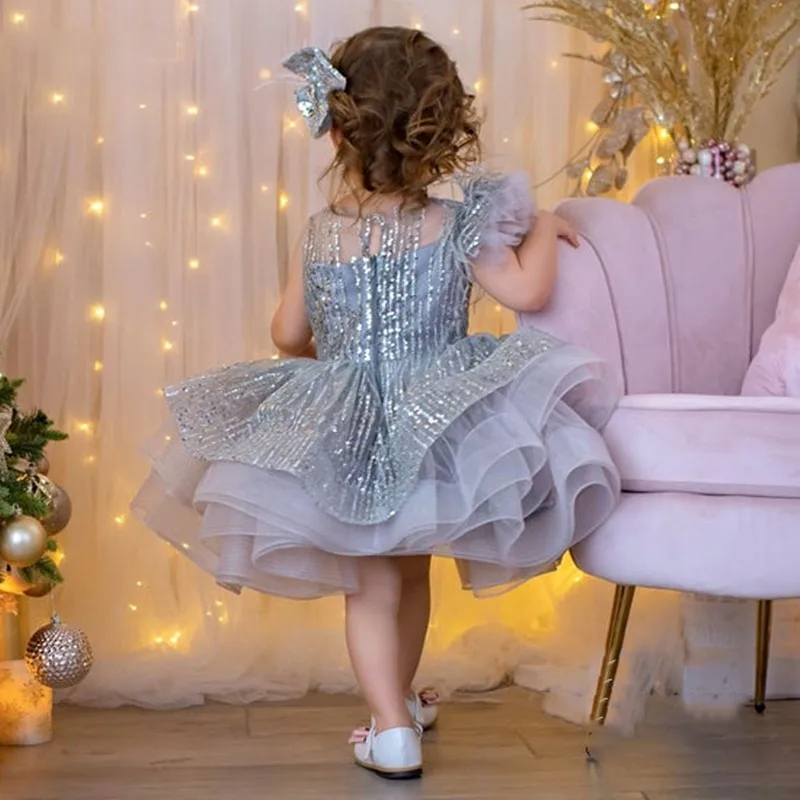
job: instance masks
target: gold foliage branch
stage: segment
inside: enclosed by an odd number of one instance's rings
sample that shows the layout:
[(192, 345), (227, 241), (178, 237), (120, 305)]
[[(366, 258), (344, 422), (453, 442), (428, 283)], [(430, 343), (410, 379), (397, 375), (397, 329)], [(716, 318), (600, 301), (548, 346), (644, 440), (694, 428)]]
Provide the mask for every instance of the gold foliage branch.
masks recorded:
[(757, 101), (765, 96), (800, 47), (800, 2), (794, 0), (594, 0), (540, 0), (524, 7), (537, 13), (533, 19), (558, 23), (575, 28), (610, 46), (610, 51), (625, 59), (629, 67), (629, 87), (676, 142), (682, 139), (695, 143), (712, 139), (736, 141)]

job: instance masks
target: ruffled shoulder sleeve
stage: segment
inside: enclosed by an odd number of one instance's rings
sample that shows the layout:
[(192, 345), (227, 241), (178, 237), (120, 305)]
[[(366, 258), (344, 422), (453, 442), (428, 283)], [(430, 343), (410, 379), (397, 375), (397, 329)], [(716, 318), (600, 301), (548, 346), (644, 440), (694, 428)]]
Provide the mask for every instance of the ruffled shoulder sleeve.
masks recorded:
[(464, 196), (463, 201), (455, 207), (452, 232), (456, 258), (470, 268), (479, 259), (482, 266), (489, 266), (500, 261), (506, 248), (519, 246), (531, 228), (536, 211), (528, 179), (523, 173), (500, 175), (481, 172), (465, 175), (460, 181)]

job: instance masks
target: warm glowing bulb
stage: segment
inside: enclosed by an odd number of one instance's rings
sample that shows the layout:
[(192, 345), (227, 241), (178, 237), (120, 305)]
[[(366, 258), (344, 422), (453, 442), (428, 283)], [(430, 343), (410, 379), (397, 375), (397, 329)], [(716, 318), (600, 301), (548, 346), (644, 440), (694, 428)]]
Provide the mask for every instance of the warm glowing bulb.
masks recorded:
[(182, 547), (183, 550), (187, 551), (190, 549), (190, 545), (187, 543), (182, 543), (181, 547)]
[(182, 635), (179, 631), (172, 635), (169, 640), (170, 644), (175, 645), (177, 645), (180, 640)]
[(147, 109), (147, 104), (145, 103), (140, 103), (138, 107), (140, 110), (144, 110)]
[(671, 10), (675, 11), (680, 10), (680, 3), (678, 2), (673, 2), (669, 4), (668, 8)]
[(483, 85), (481, 80), (477, 80), (474, 84), (473, 88), (476, 93), (480, 93), (482, 91)]
[(55, 92), (51, 95), (50, 99), (52, 104), (57, 105), (63, 104), (65, 102), (65, 98), (64, 94)]
[(168, 309), (168, 304), (166, 300), (162, 300), (159, 305), (160, 310), (165, 311)]
[(198, 116), (199, 114), (199, 107), (195, 105), (191, 105), (187, 107), (186, 111), (189, 116)]
[(164, 392), (163, 388), (157, 388), (155, 392), (156, 396), (164, 398)]
[(165, 436), (165, 441), (168, 443), (172, 441), (172, 437), (168, 435)]
[(88, 466), (93, 465), (96, 461), (96, 456), (92, 455), (88, 455), (84, 460), (84, 464)]
[(663, 157), (659, 157), (656, 159), (656, 163), (661, 166), (665, 164), (665, 158)]
[(199, 166), (195, 171), (196, 176), (201, 177), (207, 177), (209, 173), (207, 166)]
[(76, 428), (78, 432), (88, 435), (92, 433), (93, 427), (90, 422), (77, 423)]
[(196, 3), (187, 3), (186, 8), (187, 13), (192, 14), (190, 13), (195, 13), (199, 11), (199, 5)]
[(305, 2), (297, 2), (294, 7), (295, 12), (299, 14), (306, 14), (306, 6)]
[(262, 68), (259, 72), (259, 78), (266, 81), (272, 78), (272, 71), (267, 68)]
[(269, 190), (269, 186), (266, 184), (262, 184), (260, 188), (261, 192), (263, 193), (267, 193)]
[(93, 368), (95, 372), (102, 372), (104, 367), (103, 362), (98, 360), (94, 362)]
[(96, 304), (90, 308), (89, 312), (91, 319), (100, 322), (104, 320), (106, 315), (105, 308), (100, 304)]
[(223, 225), (223, 221), (222, 217), (216, 216), (218, 217), (213, 217), (211, 220), (211, 226), (214, 228), (221, 228)]
[(140, 218), (143, 219), (147, 219), (148, 215), (146, 212), (144, 212), (140, 214)]
[(65, 259), (64, 254), (58, 250), (56, 250), (53, 256), (53, 260), (55, 265), (60, 265)]
[(126, 516), (124, 515), (117, 515), (114, 519), (115, 524), (119, 526), (123, 526), (126, 522)]
[(200, 268), (200, 263), (199, 259), (195, 258), (193, 258), (189, 260), (188, 265), (189, 269), (194, 270), (196, 270)]
[(13, 25), (19, 26), (25, 23), (26, 19), (26, 14), (19, 12), (15, 12), (17, 13), (12, 13), (10, 18)]
[(665, 127), (658, 127), (658, 137), (663, 141), (670, 140), (670, 130)]
[(100, 199), (90, 200), (87, 206), (88, 212), (96, 216), (102, 216), (105, 211), (105, 202)]
[(105, 142), (105, 138), (103, 136), (99, 136), (98, 138), (97, 136), (96, 143), (99, 145), (101, 145)]
[(559, 64), (558, 60), (555, 59), (550, 62), (550, 69), (554, 69), (558, 68)]
[(138, 610), (138, 606), (134, 604), (129, 604), (129, 608), (132, 612), (136, 612)]
[(167, 340), (164, 340), (162, 344), (162, 348), (165, 352), (169, 352), (173, 350), (174, 349), (174, 345), (171, 341)]
[(160, 645), (164, 643), (164, 638), (159, 636), (154, 638), (154, 642), (156, 645)]
[(591, 134), (595, 133), (599, 130), (599, 126), (595, 122), (591, 120), (587, 122), (586, 127), (587, 132), (591, 133)]
[(185, 160), (191, 162), (195, 161), (196, 157), (195, 156), (191, 154), (187, 154), (186, 156), (185, 154)]
[(510, 142), (510, 138), (508, 137), (504, 137), (502, 141), (503, 141), (504, 144), (508, 144)]
[(279, 208), (284, 211), (290, 205), (290, 200), (288, 196), (285, 192), (281, 192), (279, 196)]
[(417, 30), (420, 31), (422, 30), (423, 26), (421, 22), (416, 22), (413, 27)]
[(138, 588), (142, 588), (144, 587), (144, 583), (142, 581), (138, 581), (137, 580), (136, 585)]
[(452, 32), (454, 36), (456, 36), (460, 35), (460, 31), (458, 28), (454, 28)]

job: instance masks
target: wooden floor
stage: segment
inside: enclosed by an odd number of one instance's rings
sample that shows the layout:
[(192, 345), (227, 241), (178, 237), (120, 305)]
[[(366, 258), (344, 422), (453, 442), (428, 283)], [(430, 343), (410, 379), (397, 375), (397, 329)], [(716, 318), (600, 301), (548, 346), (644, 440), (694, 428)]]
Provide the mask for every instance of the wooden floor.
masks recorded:
[(800, 795), (800, 703), (772, 703), (763, 719), (747, 708), (733, 720), (699, 722), (688, 717), (675, 702), (656, 704), (635, 738), (621, 738), (604, 731), (596, 744), (601, 766), (591, 769), (583, 754), (585, 731), (542, 714), (537, 696), (518, 690), (467, 698), (443, 707), (440, 728), (426, 736), (426, 774), (420, 783), (390, 784), (351, 766), (347, 731), (364, 719), (361, 706), (352, 698), (315, 696), (295, 703), (240, 708), (215, 705), (173, 712), (149, 712), (133, 709), (106, 711), (60, 708), (56, 712), (57, 736), (52, 744), (34, 749), (0, 749), (0, 797), (4, 800), (297, 800), (351, 798), (454, 800), (796, 800)]

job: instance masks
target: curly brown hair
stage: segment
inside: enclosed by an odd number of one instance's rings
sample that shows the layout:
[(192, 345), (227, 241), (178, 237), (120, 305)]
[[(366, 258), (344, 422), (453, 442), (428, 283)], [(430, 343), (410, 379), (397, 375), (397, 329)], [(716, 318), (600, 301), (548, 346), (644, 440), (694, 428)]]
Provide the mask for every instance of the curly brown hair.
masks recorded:
[(338, 175), (351, 189), (373, 193), (401, 195), (404, 204), (421, 207), (427, 203), (429, 186), (480, 160), (480, 120), (475, 107), (475, 96), (466, 90), (455, 65), (443, 48), (422, 32), (401, 27), (374, 27), (360, 32), (338, 45), (332, 54), (331, 63), (347, 78), (347, 90), (333, 93), (329, 98), (336, 151), (335, 159), (325, 173)]

